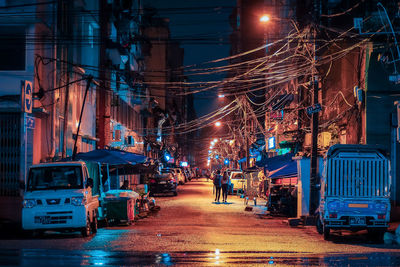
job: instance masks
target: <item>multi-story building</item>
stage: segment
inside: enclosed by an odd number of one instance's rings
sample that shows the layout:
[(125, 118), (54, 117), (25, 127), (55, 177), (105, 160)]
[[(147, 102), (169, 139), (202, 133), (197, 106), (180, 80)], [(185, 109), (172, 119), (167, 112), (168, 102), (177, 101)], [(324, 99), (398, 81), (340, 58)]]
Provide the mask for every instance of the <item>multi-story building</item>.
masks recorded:
[[(19, 213), (14, 212), (21, 202), (21, 185), (25, 182), (27, 168), (32, 164), (70, 157), (79, 152), (86, 152), (99, 148), (117, 148), (136, 153), (144, 154), (142, 105), (146, 100), (147, 96), (143, 89), (141, 75), (143, 64), (140, 45), (141, 1), (86, 1), (76, 0), (72, 1), (60, 0), (50, 3), (43, 1), (11, 1), (0, 1), (1, 11), (5, 13), (0, 17), (0, 54), (2, 58), (0, 65), (0, 149), (1, 153), (0, 176), (0, 217), (18, 221)], [(130, 177), (132, 185), (139, 183), (138, 177)]]
[(144, 80), (151, 98), (152, 98), (150, 111), (153, 115), (152, 119), (149, 123), (146, 137), (153, 153), (157, 153), (161, 160), (165, 160), (164, 154), (171, 156), (169, 163), (178, 164), (184, 159), (185, 147), (187, 145), (186, 138), (186, 134), (182, 135), (176, 131), (176, 126), (187, 122), (187, 107), (186, 96), (182, 94), (185, 90), (184, 83), (185, 79), (182, 68), (183, 64), (184, 51), (177, 42), (172, 42), (169, 27), (169, 20), (165, 18), (161, 18), (150, 13), (144, 15), (143, 28), (143, 32), (145, 40), (144, 55), (146, 68), (144, 74)]
[[(88, 151), (96, 148), (96, 86), (88, 77), (96, 77), (99, 65), (98, 60), (99, 42), (94, 39), (99, 28), (98, 16), (90, 14), (85, 10), (98, 10), (97, 1), (58, 1), (49, 4), (42, 1), (1, 1), (3, 14), (0, 20), (0, 53), (2, 57), (0, 74), (1, 116), (0, 142), (1, 156), (0, 179), (0, 212), (3, 218), (18, 219), (19, 213), (14, 212), (21, 202), (20, 186), (25, 182), (27, 168), (32, 164), (53, 160), (72, 155), (75, 144), (75, 137), (78, 133), (77, 151)], [(80, 122), (80, 130), (77, 134), (77, 129)], [(83, 109), (82, 120), (79, 119)]]
[[(265, 115), (266, 151), (272, 156), (290, 151), (305, 156), (310, 156), (312, 148), (312, 135), (311, 120), (312, 114), (317, 114), (319, 122), (314, 134), (318, 136), (317, 147), (320, 156), (333, 144), (375, 144), (383, 146), (392, 156), (392, 175), (394, 183), (392, 198), (398, 204), (400, 197), (397, 162), (398, 156), (398, 145), (396, 141), (396, 130), (395, 101), (399, 100), (395, 93), (398, 89), (399, 79), (398, 71), (399, 47), (397, 42), (399, 13), (398, 5), (391, 1), (336, 1), (260, 1), (260, 10), (263, 5), (270, 17), (265, 38), (273, 42), (265, 53), (266, 59), (282, 69), (266, 68), (265, 73), (266, 82)], [(310, 81), (314, 67), (319, 89), (315, 92), (317, 101), (313, 100), (313, 85)], [(316, 38), (310, 30), (317, 29)], [(279, 76), (274, 74), (274, 70), (281, 71)], [(291, 63), (288, 58), (298, 59)], [(240, 7), (245, 10), (243, 1)], [(286, 37), (285, 42), (278, 41)]]

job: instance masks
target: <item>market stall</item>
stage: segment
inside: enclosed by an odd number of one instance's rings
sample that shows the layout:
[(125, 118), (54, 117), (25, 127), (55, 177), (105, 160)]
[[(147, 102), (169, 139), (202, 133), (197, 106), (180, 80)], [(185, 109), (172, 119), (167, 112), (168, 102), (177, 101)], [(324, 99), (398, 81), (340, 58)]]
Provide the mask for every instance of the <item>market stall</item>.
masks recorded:
[(268, 196), (268, 210), (273, 214), (282, 214), (293, 218), (296, 214), (297, 206), (297, 189), (298, 179), (297, 162), (293, 160), (291, 154), (286, 154), (286, 155), (274, 157), (267, 161), (265, 167), (265, 172), (268, 183), (267, 198)]
[(259, 174), (260, 170), (260, 168), (254, 166), (254, 167), (249, 168), (244, 170), (243, 172), (246, 183), (245, 190), (246, 203), (244, 204), (247, 204), (248, 200), (253, 200), (255, 205), (256, 205), (257, 201), (257, 197), (259, 197), (259, 190), (260, 182), (258, 174)]
[(148, 159), (143, 155), (117, 150), (109, 150), (101, 149), (83, 153), (76, 154), (76, 159), (93, 162), (97, 162), (101, 167), (101, 178), (99, 178), (100, 206), (99, 215), (102, 216), (98, 219), (104, 219), (109, 222), (116, 223), (131, 223), (139, 213), (140, 205), (143, 202), (147, 192), (139, 195), (136, 191), (142, 188), (140, 185), (140, 179), (131, 179), (129, 178), (140, 176), (141, 174), (150, 172), (155, 169), (147, 163)]

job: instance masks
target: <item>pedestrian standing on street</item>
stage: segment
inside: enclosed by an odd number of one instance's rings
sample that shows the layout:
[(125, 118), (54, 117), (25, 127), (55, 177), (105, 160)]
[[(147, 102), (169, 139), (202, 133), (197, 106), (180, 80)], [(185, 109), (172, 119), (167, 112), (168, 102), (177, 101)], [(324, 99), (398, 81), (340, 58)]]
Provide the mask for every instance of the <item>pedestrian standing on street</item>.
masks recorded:
[(215, 192), (215, 201), (218, 202), (219, 202), (221, 190), (221, 182), (222, 176), (220, 174), (220, 170), (218, 170), (217, 169), (216, 174), (214, 177), (214, 180), (213, 184), (214, 182)]
[(225, 203), (227, 202), (228, 190), (230, 182), (229, 177), (226, 171), (223, 174), (222, 180), (221, 182), (222, 190), (223, 202)]

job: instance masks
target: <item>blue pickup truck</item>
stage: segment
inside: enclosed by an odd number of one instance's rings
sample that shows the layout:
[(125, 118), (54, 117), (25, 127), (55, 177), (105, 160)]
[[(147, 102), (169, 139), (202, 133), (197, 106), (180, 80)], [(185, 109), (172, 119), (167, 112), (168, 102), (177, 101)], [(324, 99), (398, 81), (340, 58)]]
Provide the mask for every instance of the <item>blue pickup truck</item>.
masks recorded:
[(364, 230), (368, 230), (368, 234), (374, 239), (381, 240), (390, 220), (390, 191), (391, 185), (390, 162), (384, 150), (375, 146), (361, 145), (334, 145), (328, 151), (324, 160), (324, 169), (321, 184), (321, 191), (319, 213), (316, 224), (318, 233), (323, 234), (325, 240), (329, 239), (331, 230), (347, 229), (353, 231)]

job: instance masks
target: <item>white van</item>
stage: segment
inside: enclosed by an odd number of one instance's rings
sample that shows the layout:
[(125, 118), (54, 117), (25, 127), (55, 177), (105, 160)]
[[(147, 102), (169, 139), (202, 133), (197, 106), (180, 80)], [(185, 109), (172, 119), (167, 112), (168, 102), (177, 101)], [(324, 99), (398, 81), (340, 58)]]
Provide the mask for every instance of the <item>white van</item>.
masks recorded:
[(49, 163), (34, 165), (30, 167), (26, 188), (24, 195), (22, 214), (22, 226), (24, 230), (37, 231), (53, 230), (62, 231), (80, 231), (84, 237), (97, 232), (97, 218), (99, 203), (98, 196), (92, 196), (93, 179), (89, 178), (88, 171), (85, 162), (67, 162)]

